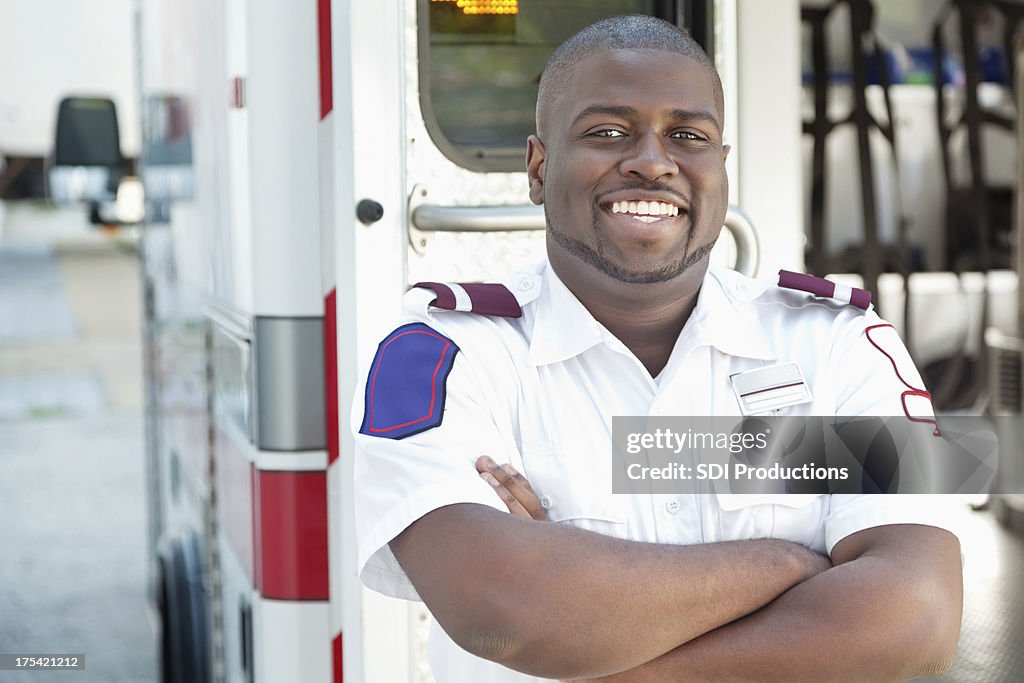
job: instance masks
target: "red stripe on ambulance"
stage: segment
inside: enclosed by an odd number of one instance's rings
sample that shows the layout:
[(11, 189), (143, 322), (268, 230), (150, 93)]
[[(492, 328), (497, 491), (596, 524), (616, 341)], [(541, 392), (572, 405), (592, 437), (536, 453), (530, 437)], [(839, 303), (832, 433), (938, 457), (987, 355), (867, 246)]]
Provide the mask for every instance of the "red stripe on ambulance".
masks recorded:
[(325, 378), (325, 413), (327, 436), (328, 464), (333, 463), (339, 456), (338, 379), (337, 340), (336, 315), (336, 290), (332, 289), (325, 298), (324, 333), (324, 348), (325, 360), (324, 364)]
[(333, 669), (333, 683), (343, 683), (343, 652), (342, 635), (340, 632), (334, 639), (332, 643)]
[(324, 119), (333, 107), (332, 43), (331, 22), (331, 0), (318, 0), (318, 15), (319, 78), (320, 94), (320, 118)]
[(328, 563), (327, 496), (326, 472), (322, 471), (299, 472), (258, 470), (255, 483), (254, 508), (257, 524), (255, 556), (257, 590), (266, 598), (284, 600), (329, 600)]

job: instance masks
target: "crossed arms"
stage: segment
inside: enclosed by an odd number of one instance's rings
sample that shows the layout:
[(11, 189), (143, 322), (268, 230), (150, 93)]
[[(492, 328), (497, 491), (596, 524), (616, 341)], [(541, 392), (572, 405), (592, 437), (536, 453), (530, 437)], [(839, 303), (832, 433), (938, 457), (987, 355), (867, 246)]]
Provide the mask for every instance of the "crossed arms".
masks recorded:
[(945, 670), (952, 661), (959, 632), (963, 594), (957, 538), (940, 528), (916, 525), (892, 525), (870, 528), (845, 537), (833, 549), (831, 561), (797, 544), (769, 539), (680, 546), (625, 541), (545, 521), (531, 488), (522, 476), (482, 460), (477, 466), (496, 478), (492, 484), (514, 514), (504, 514), (481, 505), (457, 504), (434, 510), (411, 525), (389, 545), (433, 615), (456, 643), (471, 653), (540, 677), (642, 683), (715, 680), (787, 681), (902, 680)]

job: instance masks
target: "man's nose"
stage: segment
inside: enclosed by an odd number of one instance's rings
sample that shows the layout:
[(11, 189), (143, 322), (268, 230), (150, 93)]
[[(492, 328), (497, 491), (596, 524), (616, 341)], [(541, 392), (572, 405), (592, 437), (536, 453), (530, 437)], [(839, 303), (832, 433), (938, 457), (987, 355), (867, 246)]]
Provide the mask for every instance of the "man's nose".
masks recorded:
[(670, 154), (661, 135), (651, 132), (640, 136), (630, 148), (629, 153), (620, 165), (620, 170), (623, 175), (634, 177), (640, 177), (652, 180), (677, 173), (679, 169), (677, 164)]

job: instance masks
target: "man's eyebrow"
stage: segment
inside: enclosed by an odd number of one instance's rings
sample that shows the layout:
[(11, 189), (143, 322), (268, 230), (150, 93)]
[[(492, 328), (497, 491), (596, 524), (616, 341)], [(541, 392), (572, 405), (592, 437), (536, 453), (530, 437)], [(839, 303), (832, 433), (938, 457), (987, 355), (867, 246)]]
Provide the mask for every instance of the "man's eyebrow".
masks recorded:
[(672, 119), (681, 122), (703, 121), (712, 124), (719, 133), (721, 133), (721, 127), (717, 118), (709, 112), (701, 110), (691, 110), (673, 109), (670, 115)]
[[(578, 114), (573, 121), (573, 125), (590, 116), (599, 115), (613, 116), (623, 118), (630, 118), (637, 114), (637, 110), (627, 105), (610, 105), (596, 104), (587, 107)], [(722, 131), (717, 118), (709, 112), (701, 110), (695, 110), (673, 109), (669, 115), (674, 121), (683, 122), (689, 122), (702, 121), (712, 124), (719, 133)]]
[(587, 117), (595, 115), (607, 115), (625, 118), (629, 118), (633, 116), (637, 113), (635, 109), (626, 105), (608, 105), (596, 104), (587, 107), (578, 114), (573, 121), (574, 124)]

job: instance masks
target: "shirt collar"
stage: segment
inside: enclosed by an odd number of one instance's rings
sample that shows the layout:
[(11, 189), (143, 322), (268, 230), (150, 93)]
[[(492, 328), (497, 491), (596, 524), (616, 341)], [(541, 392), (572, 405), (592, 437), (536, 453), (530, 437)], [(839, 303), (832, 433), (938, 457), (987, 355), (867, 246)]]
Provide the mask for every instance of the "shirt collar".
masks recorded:
[(676, 350), (683, 346), (694, 348), (703, 345), (709, 345), (728, 355), (774, 361), (778, 357), (765, 330), (758, 319), (757, 305), (752, 302), (772, 285), (769, 281), (749, 279), (717, 266), (710, 266), (703, 282), (695, 308), (681, 334)]
[(550, 263), (546, 263), (542, 273), (542, 283), (536, 306), (536, 312), (529, 354), (530, 363), (535, 366), (567, 360), (602, 342), (615, 340), (614, 336), (597, 321), (555, 273)]
[[(777, 358), (763, 328), (759, 325), (752, 300), (765, 291), (771, 283), (738, 277), (712, 265), (705, 277), (693, 312), (682, 332), (672, 355), (703, 345), (710, 345), (729, 355), (769, 360)], [(598, 322), (560, 279), (547, 262), (541, 274), (541, 290), (537, 298), (536, 311), (529, 353), (529, 362), (535, 366), (567, 360), (601, 343), (607, 343), (614, 348), (625, 350), (623, 344)]]

